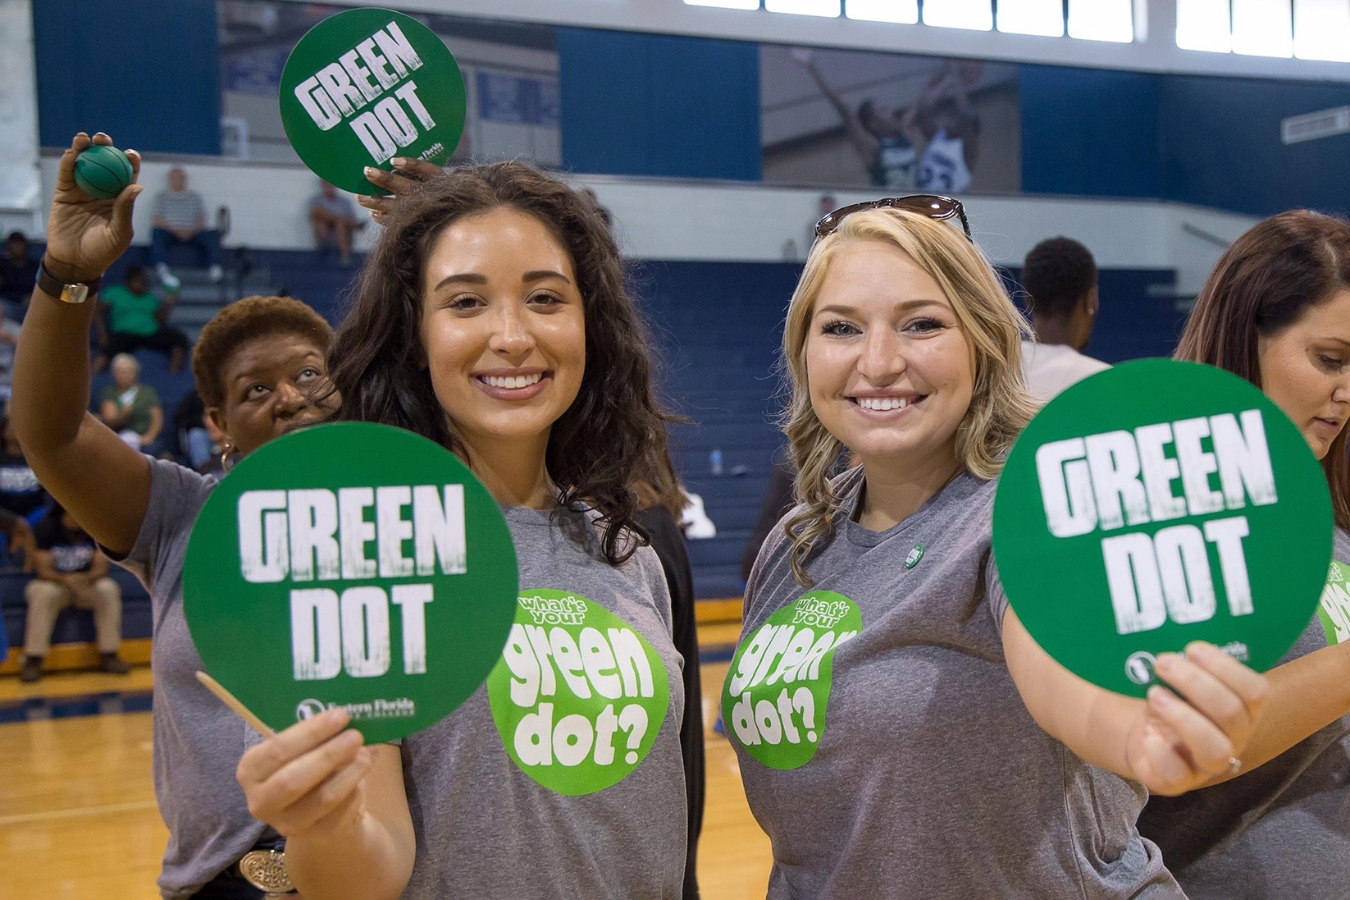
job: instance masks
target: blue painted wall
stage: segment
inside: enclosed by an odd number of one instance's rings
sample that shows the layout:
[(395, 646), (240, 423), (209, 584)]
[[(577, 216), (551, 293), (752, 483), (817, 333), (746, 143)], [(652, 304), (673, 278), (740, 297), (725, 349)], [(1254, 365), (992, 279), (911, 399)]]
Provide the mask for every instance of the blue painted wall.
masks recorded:
[(77, 131), (108, 131), (120, 147), (144, 151), (220, 154), (219, 124), (221, 105), (215, 0), (32, 0), (41, 145), (65, 147)]
[(1031, 65), (1022, 65), (1019, 72), (1022, 142), (1022, 187), (1026, 192), (1154, 198), (1162, 196), (1159, 120), (1160, 75)]
[(567, 28), (559, 28), (557, 38), (561, 85), (562, 155), (565, 168), (585, 173), (759, 180), (761, 170), (758, 44), (740, 42)]
[(1281, 141), (1282, 118), (1350, 104), (1350, 84), (1338, 84), (1170, 75), (1163, 82), (1158, 113), (1166, 198), (1264, 216), (1303, 205), (1331, 212), (1350, 209), (1350, 134), (1285, 146)]

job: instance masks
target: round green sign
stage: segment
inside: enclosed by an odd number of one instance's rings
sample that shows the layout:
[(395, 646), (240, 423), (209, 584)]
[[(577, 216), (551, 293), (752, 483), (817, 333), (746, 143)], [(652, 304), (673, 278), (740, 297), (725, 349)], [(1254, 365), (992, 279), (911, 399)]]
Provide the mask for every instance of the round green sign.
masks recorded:
[(665, 665), (649, 642), (623, 620), (584, 596), (557, 590), (537, 589), (520, 592), (518, 612), (499, 662), (486, 680), (492, 714), (508, 755), (530, 778), (548, 789), (571, 797), (594, 793), (620, 782), (636, 769), (654, 745), (668, 711), (670, 690)]
[(369, 742), (396, 740), (425, 728), (447, 716), (478, 688), (499, 658), (515, 616), (518, 571), (514, 545), (497, 502), (452, 453), (419, 436), (392, 427), (363, 423), (321, 425), (278, 438), (248, 456), (215, 488), (193, 526), (184, 569), (184, 608), (192, 638), (208, 672), (270, 727), (280, 730), (326, 709), (342, 706)]
[(1326, 579), (1332, 536), (1332, 512), (1324, 474), (1300, 433), (1274, 404), (1247, 381), (1209, 366), (1164, 360), (1143, 360), (1114, 367), (1069, 388), (1044, 408), (1019, 437), (1001, 477), (993, 515), (994, 552), (1002, 584), (1020, 620), (1040, 646), (1066, 668), (1095, 685), (1140, 698), (1154, 681), (1153, 663), (1159, 653), (1181, 651), (1191, 640), (1209, 641), (1259, 672), (1273, 666), (1311, 622)]
[[(833, 681), (832, 663), (836, 649), (862, 631), (861, 614), (856, 604), (847, 596), (829, 591), (812, 591), (771, 615), (764, 624), (740, 644), (731, 663), (723, 691), (722, 709), (728, 732), (755, 759), (769, 768), (784, 770), (796, 769), (813, 759), (825, 732), (827, 707)], [(920, 557), (923, 548), (915, 547)]]
[(458, 65), (440, 37), (412, 17), (385, 9), (367, 8), (339, 12), (314, 26), (295, 47), (284, 66), (280, 88), (280, 112), (286, 135), (303, 162), (320, 177), (342, 190), (369, 195), (377, 190), (362, 173), (367, 166), (391, 170), (393, 157), (409, 157), (442, 165), (456, 149), (464, 127), (466, 108), (465, 86)]

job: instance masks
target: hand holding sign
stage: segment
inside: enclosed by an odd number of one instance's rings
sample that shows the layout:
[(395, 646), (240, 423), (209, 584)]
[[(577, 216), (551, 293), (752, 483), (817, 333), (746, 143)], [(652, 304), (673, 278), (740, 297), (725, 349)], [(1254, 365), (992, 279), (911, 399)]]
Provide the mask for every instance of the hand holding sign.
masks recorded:
[(412, 17), (382, 9), (354, 9), (329, 17), (310, 30), (292, 51), (282, 74), (280, 108), (285, 132), (296, 152), (312, 171), (335, 186), (360, 195), (370, 191), (363, 173), (365, 167), (388, 169), (392, 158), (402, 155), (440, 165), (453, 153), (463, 132), (466, 111), (464, 83), (458, 67), (441, 38)]
[(1000, 577), (1015, 612), (1033, 639), (1060, 664), (1094, 684), (1129, 696), (1142, 697), (1154, 679), (1158, 655), (1204, 639), (1260, 672), (1275, 664), (1312, 619), (1330, 559), (1331, 509), (1324, 476), (1299, 432), (1257, 388), (1228, 373), (1191, 363), (1149, 360), (1121, 365), (1073, 386), (1050, 403), (1023, 432), (1005, 466), (994, 511), (994, 549)]
[(1157, 664), (1157, 675), (1180, 693), (1184, 700), (1159, 685), (1149, 688), (1147, 711), (1128, 735), (1125, 754), (1134, 777), (1145, 785), (1152, 794), (1172, 796), (1209, 784), (1217, 775), (1236, 775), (1232, 763), (1241, 755), (1253, 733), (1263, 711), (1268, 688), (1265, 679), (1209, 643), (1196, 643), (1187, 648), (1185, 655), (1160, 654)]
[(364, 747), (359, 731), (343, 730), (351, 721), (343, 709), (334, 709), (291, 727), (245, 752), (236, 774), (247, 798), (250, 813), (289, 839), (322, 823), (331, 828), (338, 818), (359, 819), (364, 813), (364, 779), (375, 761), (374, 749)]

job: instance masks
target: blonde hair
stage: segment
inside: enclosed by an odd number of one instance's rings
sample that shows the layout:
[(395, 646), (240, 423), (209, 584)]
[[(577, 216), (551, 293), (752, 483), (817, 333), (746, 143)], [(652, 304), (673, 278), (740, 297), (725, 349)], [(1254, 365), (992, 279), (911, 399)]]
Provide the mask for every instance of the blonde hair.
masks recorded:
[(842, 507), (829, 478), (845, 447), (820, 421), (811, 405), (806, 358), (806, 344), (816, 300), (836, 255), (849, 242), (874, 241), (898, 248), (934, 280), (952, 306), (959, 327), (975, 354), (975, 377), (971, 403), (956, 433), (956, 454), (966, 470), (983, 480), (997, 477), (1016, 438), (1038, 408), (1024, 387), (1021, 368), (1021, 341), (1032, 334), (1024, 317), (1014, 306), (992, 266), (974, 245), (948, 224), (894, 208), (856, 212), (843, 220), (837, 230), (815, 242), (788, 308), (782, 353), (791, 397), (780, 423), (790, 442), (796, 470), (795, 496), (801, 507), (784, 528), (792, 543), (791, 566), (799, 584), (812, 586), (805, 567), (818, 543), (832, 532)]

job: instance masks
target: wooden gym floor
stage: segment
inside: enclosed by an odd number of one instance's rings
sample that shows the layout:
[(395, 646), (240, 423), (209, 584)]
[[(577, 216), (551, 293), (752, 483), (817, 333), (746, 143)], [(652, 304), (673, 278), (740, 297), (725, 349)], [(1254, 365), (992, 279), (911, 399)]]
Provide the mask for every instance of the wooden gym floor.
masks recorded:
[[(151, 778), (150, 669), (142, 665), (125, 677), (83, 672), (52, 674), (33, 685), (23, 685), (12, 675), (0, 676), (0, 899), (84, 900), (94, 897), (147, 900), (158, 898), (154, 883), (167, 836), (155, 806)], [(700, 644), (708, 661), (702, 667), (707, 749), (707, 800), (699, 857), (700, 889), (705, 900), (764, 900), (770, 861), (769, 843), (746, 806), (734, 754), (726, 740), (710, 730), (717, 717), (718, 698), (740, 623), (726, 622), (700, 625)]]

